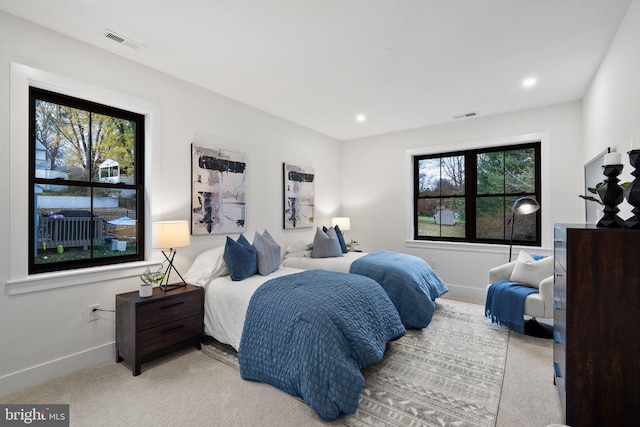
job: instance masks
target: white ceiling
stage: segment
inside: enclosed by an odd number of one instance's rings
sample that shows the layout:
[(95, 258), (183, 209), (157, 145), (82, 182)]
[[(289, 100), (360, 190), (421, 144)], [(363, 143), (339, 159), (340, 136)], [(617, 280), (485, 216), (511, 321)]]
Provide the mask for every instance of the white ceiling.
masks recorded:
[[(483, 116), (577, 100), (581, 99), (632, 0), (170, 0), (0, 0), (0, 9), (224, 95), (332, 137), (343, 140), (452, 121), (454, 116), (472, 112)], [(136, 50), (103, 37), (105, 28), (146, 46)], [(527, 90), (520, 87), (523, 78), (535, 76), (539, 84)], [(355, 121), (357, 113), (368, 116), (363, 124)]]

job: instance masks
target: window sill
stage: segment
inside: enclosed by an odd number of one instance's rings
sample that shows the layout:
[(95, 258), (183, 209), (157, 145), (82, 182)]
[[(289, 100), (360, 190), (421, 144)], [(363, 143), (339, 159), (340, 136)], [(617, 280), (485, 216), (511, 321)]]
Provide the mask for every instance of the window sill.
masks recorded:
[(9, 295), (18, 295), (60, 288), (123, 278), (138, 276), (143, 272), (146, 267), (157, 266), (161, 264), (159, 262), (149, 261), (142, 261), (123, 264), (96, 267), (87, 269), (71, 270), (33, 275), (21, 279), (7, 280), (6, 285)]
[[(509, 247), (508, 245), (487, 244), (479, 243), (458, 242), (438, 241), (412, 240), (405, 240), (405, 246), (412, 248), (432, 249), (453, 251), (472, 252), (486, 253), (503, 254), (508, 253)], [(519, 246), (513, 245), (513, 253), (517, 256), (520, 250), (530, 250), (543, 255), (549, 255), (553, 254), (553, 249), (546, 249), (539, 246)]]

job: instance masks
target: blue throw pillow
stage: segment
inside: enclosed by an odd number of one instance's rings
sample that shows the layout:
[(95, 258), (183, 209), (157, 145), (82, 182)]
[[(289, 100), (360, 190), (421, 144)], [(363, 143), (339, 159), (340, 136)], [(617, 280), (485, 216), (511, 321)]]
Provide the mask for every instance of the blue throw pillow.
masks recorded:
[[(338, 225), (335, 225), (333, 228), (336, 233), (341, 249), (342, 253), (346, 253), (349, 251), (348, 250), (343, 234)], [(322, 230), (326, 233), (329, 229), (327, 227), (323, 226)]]
[(315, 234), (311, 257), (315, 258), (338, 257), (343, 256), (343, 255), (338, 238), (334, 229), (330, 228), (325, 232), (318, 227)]
[(227, 236), (224, 253), (223, 257), (226, 263), (232, 280), (237, 281), (244, 280), (257, 272), (257, 264), (256, 251), (241, 233), (237, 241), (234, 240)]
[(262, 235), (261, 235), (256, 231), (254, 239), (253, 246), (256, 252), (257, 260), (257, 269), (259, 274), (264, 276), (276, 271), (279, 267), (281, 260), (281, 248), (275, 241), (266, 229)]
[(349, 251), (348, 250), (343, 234), (338, 225), (335, 225), (334, 228), (339, 241), (341, 247), (342, 253), (346, 253)]

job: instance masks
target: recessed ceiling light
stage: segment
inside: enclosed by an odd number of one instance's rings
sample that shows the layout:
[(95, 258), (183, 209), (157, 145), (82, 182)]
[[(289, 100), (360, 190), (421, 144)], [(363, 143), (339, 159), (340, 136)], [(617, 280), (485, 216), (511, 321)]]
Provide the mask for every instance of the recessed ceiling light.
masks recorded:
[(529, 88), (535, 86), (537, 82), (537, 79), (532, 77), (526, 79), (522, 82), (522, 86), (526, 88)]
[(382, 56), (389, 56), (393, 54), (394, 53), (392, 49), (388, 48), (382, 48), (377, 51), (377, 55)]
[(366, 116), (363, 114), (358, 114), (356, 117), (356, 121), (358, 122), (362, 122), (366, 121)]

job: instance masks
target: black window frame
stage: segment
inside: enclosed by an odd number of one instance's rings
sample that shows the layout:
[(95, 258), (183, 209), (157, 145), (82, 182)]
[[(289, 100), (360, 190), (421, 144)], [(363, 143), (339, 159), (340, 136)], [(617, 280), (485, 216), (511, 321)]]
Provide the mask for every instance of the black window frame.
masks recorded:
[[(534, 198), (541, 204), (542, 181), (541, 172), (541, 150), (542, 142), (538, 141), (464, 150), (418, 155), (413, 155), (413, 187), (414, 191), (413, 210), (413, 239), (419, 241), (439, 241), (502, 245), (510, 243), (510, 228), (507, 229), (512, 214), (511, 209), (504, 209), (505, 239), (499, 239), (477, 238), (476, 215), (477, 198), (500, 196), (514, 198), (529, 196)], [(465, 237), (419, 236), (419, 226), (418, 204), (420, 199), (437, 197), (419, 197), (419, 181), (420, 177), (419, 164), (420, 160), (443, 158), (453, 156), (465, 156), (465, 196), (459, 196), (465, 200)], [(535, 192), (477, 194), (477, 154), (526, 149), (534, 148), (535, 164)], [(541, 232), (542, 208), (532, 215), (536, 215), (536, 223), (535, 232), (537, 237), (533, 240), (523, 240), (514, 235), (513, 244), (521, 246), (541, 246), (542, 238)]]
[[(85, 268), (142, 261), (145, 259), (145, 160), (145, 116), (141, 114), (36, 87), (29, 86), (29, 95), (29, 195), (28, 270), (28, 274), (34, 274)], [(64, 186), (73, 186), (86, 188), (90, 190), (101, 188), (108, 188), (120, 190), (134, 190), (136, 194), (136, 253), (104, 257), (93, 257), (79, 260), (63, 261), (52, 263), (35, 263), (36, 239), (35, 219), (38, 214), (36, 210), (36, 195), (34, 189), (37, 184), (61, 184), (61, 178), (36, 178), (36, 103), (37, 99), (73, 108), (81, 109), (93, 113), (106, 115), (135, 122), (134, 184), (99, 182), (90, 179), (86, 181), (63, 180)], [(94, 221), (90, 221), (90, 236), (94, 235)], [(93, 239), (89, 239), (91, 243), (89, 250), (93, 248)], [(93, 202), (89, 210), (93, 213)]]

